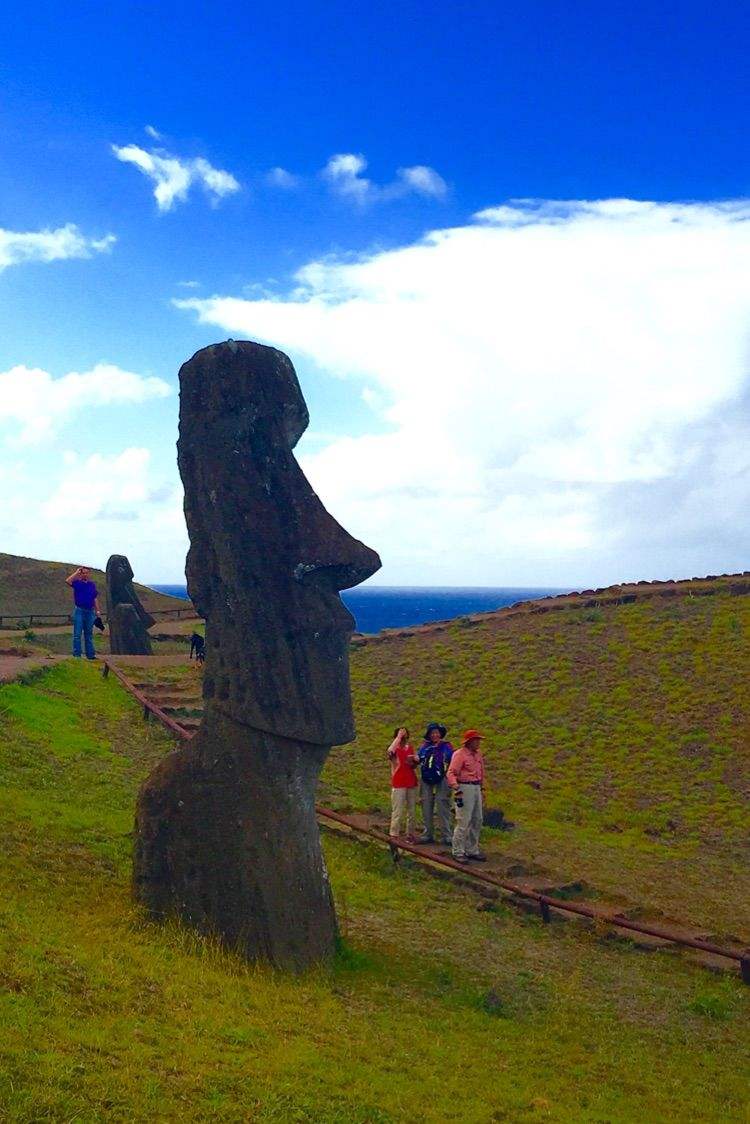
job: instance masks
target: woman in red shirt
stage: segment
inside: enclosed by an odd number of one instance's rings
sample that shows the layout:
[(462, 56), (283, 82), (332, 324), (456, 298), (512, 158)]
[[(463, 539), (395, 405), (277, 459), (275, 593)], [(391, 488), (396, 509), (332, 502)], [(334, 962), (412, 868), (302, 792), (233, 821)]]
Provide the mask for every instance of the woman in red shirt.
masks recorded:
[(415, 839), (416, 819), (416, 805), (418, 785), (416, 773), (418, 758), (409, 742), (409, 730), (403, 727), (394, 730), (394, 739), (388, 749), (387, 754), (391, 764), (391, 788), (392, 811), (390, 826), (390, 836), (398, 836), (404, 817), (406, 821), (406, 840), (412, 843)]

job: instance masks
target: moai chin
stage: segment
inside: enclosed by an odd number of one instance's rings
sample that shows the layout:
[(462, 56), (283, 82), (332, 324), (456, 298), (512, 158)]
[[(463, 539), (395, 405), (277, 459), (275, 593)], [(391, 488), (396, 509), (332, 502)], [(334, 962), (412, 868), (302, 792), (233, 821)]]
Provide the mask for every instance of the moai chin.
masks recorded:
[(127, 557), (123, 555), (111, 555), (107, 563), (106, 570), (106, 590), (110, 646), (110, 652), (114, 654), (150, 655), (152, 651), (150, 639), (147, 631), (155, 622), (153, 617), (147, 613), (140, 601), (133, 585), (133, 571)]
[(332, 898), (321, 850), (314, 804), (316, 781), (331, 745), (352, 741), (354, 734), (349, 685), (348, 650), (354, 623), (338, 592), (362, 582), (381, 566), (377, 554), (349, 535), (325, 510), (291, 453), (310, 420), (293, 367), (284, 353), (255, 343), (230, 341), (203, 349), (181, 368), (179, 467), (185, 489), (185, 513), (191, 543), (186, 566), (189, 594), (206, 624), (203, 721), (193, 741), (163, 760), (144, 784), (137, 803), (134, 892), (155, 917), (175, 916), (248, 955), (299, 968), (331, 956), (337, 930)]

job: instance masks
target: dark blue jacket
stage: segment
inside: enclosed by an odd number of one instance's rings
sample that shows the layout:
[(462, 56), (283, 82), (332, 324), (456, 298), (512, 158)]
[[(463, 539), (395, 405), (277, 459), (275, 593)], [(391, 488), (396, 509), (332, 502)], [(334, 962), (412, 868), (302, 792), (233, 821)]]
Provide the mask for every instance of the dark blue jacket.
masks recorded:
[(431, 742), (425, 741), (420, 748), (417, 755), (423, 767), (428, 751), (435, 750), (441, 753), (444, 761), (445, 772), (446, 772), (452, 756), (454, 749), (450, 742), (444, 740), (435, 745)]

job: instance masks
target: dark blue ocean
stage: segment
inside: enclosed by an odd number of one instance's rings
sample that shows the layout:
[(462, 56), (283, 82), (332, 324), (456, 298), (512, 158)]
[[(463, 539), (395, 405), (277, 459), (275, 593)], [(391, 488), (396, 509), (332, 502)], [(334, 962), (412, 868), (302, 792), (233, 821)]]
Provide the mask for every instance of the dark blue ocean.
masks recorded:
[[(388, 587), (366, 586), (342, 592), (342, 598), (355, 618), (357, 630), (366, 633), (375, 633), (385, 628), (404, 627), (485, 611), (491, 611), (517, 602), (563, 592), (568, 590), (547, 588), (423, 587)], [(186, 585), (153, 585), (154, 590), (187, 599)]]

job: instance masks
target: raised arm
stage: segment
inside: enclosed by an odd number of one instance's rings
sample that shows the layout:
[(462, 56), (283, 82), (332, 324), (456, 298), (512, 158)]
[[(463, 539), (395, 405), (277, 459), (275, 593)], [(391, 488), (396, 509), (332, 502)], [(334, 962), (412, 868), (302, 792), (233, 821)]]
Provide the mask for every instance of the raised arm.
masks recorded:
[(78, 579), (81, 571), (81, 567), (78, 567), (70, 576), (65, 579), (66, 583), (70, 586), (72, 586), (73, 581)]

